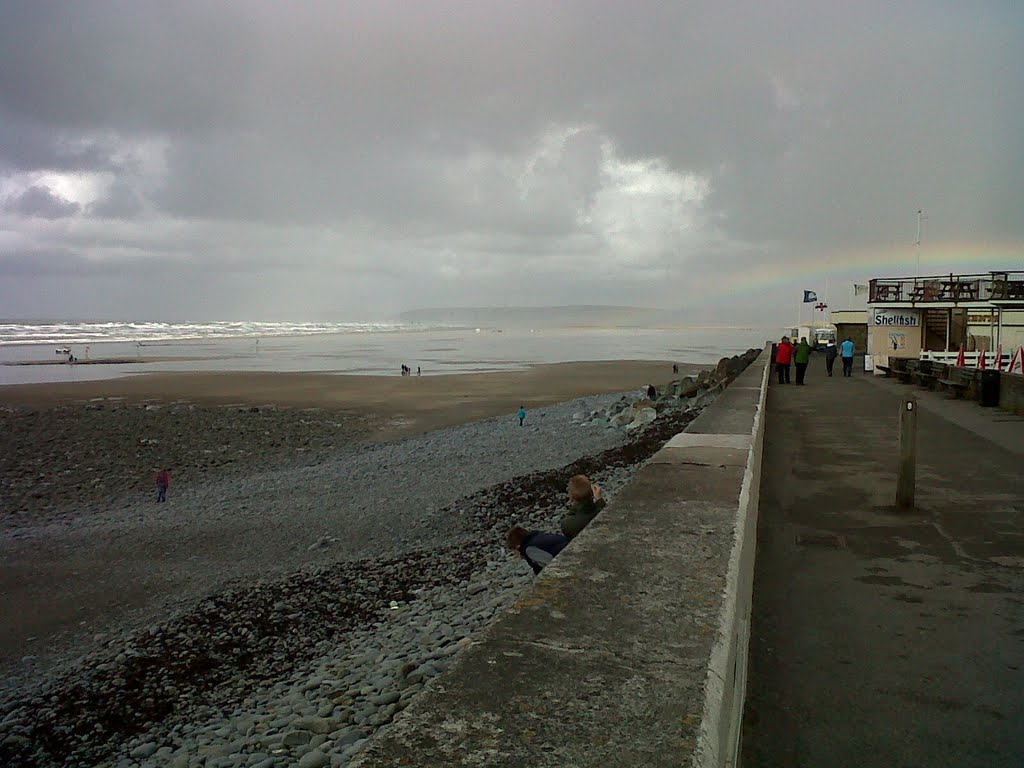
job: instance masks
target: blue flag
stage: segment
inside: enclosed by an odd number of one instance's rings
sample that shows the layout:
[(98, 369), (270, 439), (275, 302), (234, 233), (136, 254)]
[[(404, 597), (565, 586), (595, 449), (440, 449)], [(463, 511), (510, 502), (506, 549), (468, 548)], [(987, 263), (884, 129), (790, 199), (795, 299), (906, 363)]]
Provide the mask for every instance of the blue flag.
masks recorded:
[(812, 291), (804, 290), (803, 293), (803, 302), (806, 303), (817, 301), (817, 297), (816, 292)]

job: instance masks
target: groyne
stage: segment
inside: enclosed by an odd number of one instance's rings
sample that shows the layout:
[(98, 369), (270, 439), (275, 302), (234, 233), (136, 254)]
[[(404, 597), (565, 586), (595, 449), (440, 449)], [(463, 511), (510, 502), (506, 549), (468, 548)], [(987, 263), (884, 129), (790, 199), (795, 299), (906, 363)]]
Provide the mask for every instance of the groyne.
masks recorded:
[(722, 766), (734, 764), (743, 702), (768, 361), (764, 352), (689, 427), (666, 444), (604, 512), (538, 577), (530, 590), (478, 639), (351, 764), (363, 768), (374, 766)]

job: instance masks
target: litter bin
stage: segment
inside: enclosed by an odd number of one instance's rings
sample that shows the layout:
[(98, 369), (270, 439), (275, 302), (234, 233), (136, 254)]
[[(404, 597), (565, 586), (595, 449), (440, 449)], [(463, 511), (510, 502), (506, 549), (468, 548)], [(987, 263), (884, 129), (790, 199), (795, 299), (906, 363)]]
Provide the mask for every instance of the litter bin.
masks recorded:
[(1000, 372), (993, 370), (981, 370), (980, 397), (980, 404), (984, 407), (996, 407), (999, 405), (1000, 393)]

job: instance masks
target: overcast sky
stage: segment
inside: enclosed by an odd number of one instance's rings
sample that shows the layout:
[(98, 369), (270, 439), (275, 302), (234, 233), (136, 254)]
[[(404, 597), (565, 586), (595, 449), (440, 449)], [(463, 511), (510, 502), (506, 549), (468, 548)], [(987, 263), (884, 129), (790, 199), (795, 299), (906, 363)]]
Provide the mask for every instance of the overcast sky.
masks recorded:
[[(1024, 3), (1016, 2), (604, 2), (465, 2), (93, 1), (0, 0), (0, 316), (135, 319), (356, 319), (421, 307), (600, 303), (690, 309), (707, 322), (790, 318), (800, 289), (814, 289), (840, 307), (853, 280), (914, 273), (919, 250), (923, 272), (1024, 267)], [(926, 214), (920, 250), (915, 244), (918, 208)]]

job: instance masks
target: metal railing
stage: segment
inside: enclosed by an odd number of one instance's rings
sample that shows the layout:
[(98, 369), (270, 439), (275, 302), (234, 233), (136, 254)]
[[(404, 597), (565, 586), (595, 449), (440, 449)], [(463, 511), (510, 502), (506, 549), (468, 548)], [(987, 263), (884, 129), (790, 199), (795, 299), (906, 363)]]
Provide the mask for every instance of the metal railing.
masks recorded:
[(871, 279), (869, 283), (869, 303), (939, 303), (1021, 302), (1024, 306), (1024, 271), (1003, 271), (975, 274), (930, 276)]

